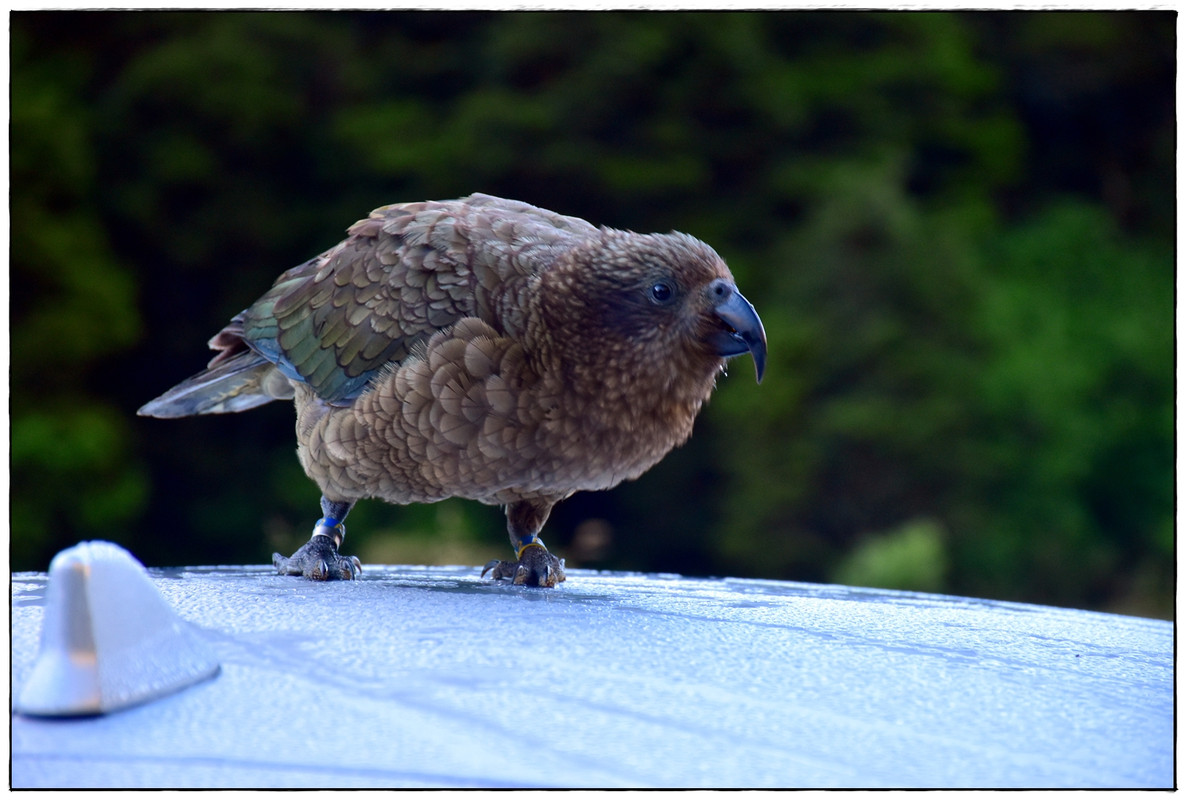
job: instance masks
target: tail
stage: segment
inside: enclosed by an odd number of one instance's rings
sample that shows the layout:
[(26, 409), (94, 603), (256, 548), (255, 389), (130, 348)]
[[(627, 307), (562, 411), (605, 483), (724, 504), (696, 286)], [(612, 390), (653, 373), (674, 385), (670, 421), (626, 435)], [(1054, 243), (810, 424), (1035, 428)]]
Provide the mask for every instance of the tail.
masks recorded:
[(294, 390), (289, 382), (269, 360), (251, 350), (245, 350), (226, 360), (216, 358), (211, 367), (182, 382), (138, 410), (137, 415), (162, 418), (173, 418), (205, 414), (232, 413), (247, 410), (277, 399), (292, 399)]

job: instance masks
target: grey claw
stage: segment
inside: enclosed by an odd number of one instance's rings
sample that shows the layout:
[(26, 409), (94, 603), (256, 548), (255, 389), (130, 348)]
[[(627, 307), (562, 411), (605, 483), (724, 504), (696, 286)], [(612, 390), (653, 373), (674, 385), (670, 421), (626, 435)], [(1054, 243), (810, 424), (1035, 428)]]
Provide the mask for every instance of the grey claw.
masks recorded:
[(541, 547), (537, 548), (533, 547), (516, 562), (493, 560), (487, 563), (481, 573), (484, 578), (487, 573), (493, 571), (490, 577), (494, 580), (510, 579), (513, 585), (538, 586), (546, 588), (554, 587), (565, 580), (564, 565), (563, 560), (558, 559)]
[(291, 557), (286, 557), (278, 553), (273, 554), (273, 564), (280, 575), (301, 576), (306, 579), (320, 582), (336, 580), (352, 580), (361, 574), (361, 561), (355, 556), (344, 556), (339, 553), (330, 538), (318, 535), (313, 537)]

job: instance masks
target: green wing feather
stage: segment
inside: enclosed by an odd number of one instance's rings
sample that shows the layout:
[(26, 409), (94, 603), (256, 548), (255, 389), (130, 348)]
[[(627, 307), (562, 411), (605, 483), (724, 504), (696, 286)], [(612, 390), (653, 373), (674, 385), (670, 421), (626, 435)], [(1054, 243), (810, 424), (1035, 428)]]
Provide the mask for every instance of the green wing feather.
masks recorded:
[(322, 399), (335, 404), (347, 403), (359, 395), (386, 365), (404, 360), (420, 341), (465, 317), (478, 316), (493, 324), (488, 288), (546, 268), (555, 255), (598, 231), (591, 224), (522, 203), (476, 194), (462, 201), (401, 204), (380, 208), (350, 228), (348, 238), (327, 253), (283, 274), (263, 297), (244, 313), (243, 336), (246, 343), (278, 366), (289, 377), (307, 382)]
[(400, 362), (432, 334), (466, 317), (479, 317), (502, 332), (515, 330), (515, 322), (500, 318), (498, 298), (504, 292), (515, 298), (516, 282), (547, 269), (558, 256), (599, 232), (589, 223), (512, 200), (477, 194), (461, 200), (399, 204), (379, 208), (350, 228), (346, 239), (325, 253), (283, 273), (270, 289), (210, 341), (219, 352), (207, 369), (145, 407), (156, 414), (182, 415), (242, 410), (292, 393), (284, 378), (306, 383), (326, 402), (349, 405), (388, 364)]

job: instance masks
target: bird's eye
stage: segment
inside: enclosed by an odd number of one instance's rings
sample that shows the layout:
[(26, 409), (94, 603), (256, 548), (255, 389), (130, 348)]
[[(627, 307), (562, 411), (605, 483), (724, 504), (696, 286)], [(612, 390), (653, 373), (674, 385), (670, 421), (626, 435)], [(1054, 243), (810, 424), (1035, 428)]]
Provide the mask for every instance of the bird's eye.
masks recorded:
[(661, 281), (654, 284), (650, 289), (650, 298), (656, 303), (661, 305), (669, 303), (674, 297), (674, 290), (671, 284), (665, 281)]

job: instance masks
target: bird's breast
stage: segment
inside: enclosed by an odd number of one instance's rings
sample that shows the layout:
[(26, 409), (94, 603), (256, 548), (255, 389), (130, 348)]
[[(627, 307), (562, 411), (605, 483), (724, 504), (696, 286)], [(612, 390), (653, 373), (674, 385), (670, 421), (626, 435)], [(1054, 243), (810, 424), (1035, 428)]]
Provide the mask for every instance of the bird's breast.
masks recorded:
[(433, 337), (423, 352), (386, 372), (349, 407), (337, 408), (321, 403), (307, 389), (297, 393), (298, 438), (305, 471), (326, 490), (343, 497), (377, 497), (396, 503), (435, 501), (452, 495), (493, 503), (530, 495), (567, 495), (574, 491), (605, 489), (642, 474), (691, 435), (693, 421), (712, 385), (698, 392), (657, 390), (608, 377), (594, 388), (576, 385), (559, 370), (539, 373), (520, 344), (475, 319)]

